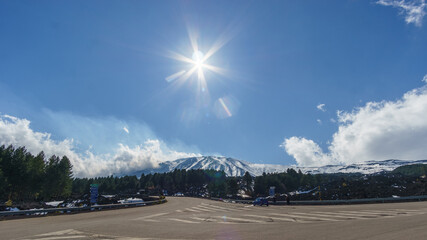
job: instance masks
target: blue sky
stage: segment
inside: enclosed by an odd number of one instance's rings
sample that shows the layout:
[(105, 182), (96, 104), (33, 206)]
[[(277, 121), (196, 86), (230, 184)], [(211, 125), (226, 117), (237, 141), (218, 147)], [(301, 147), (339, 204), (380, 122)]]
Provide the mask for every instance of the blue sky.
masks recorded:
[[(340, 128), (359, 126), (356, 121), (369, 102), (381, 104), (371, 112), (387, 109), (382, 100), (392, 104), (407, 103), (404, 94), (413, 91), (423, 91), (425, 84), (422, 80), (427, 73), (427, 35), (425, 15), (426, 9), (425, 1), (338, 1), (71, 1), (0, 1), (0, 110), (5, 128), (16, 127), (21, 120), (28, 120), (27, 129), (31, 134), (50, 133), (40, 139), (57, 144), (72, 139), (71, 148), (78, 155), (88, 151), (97, 156), (115, 153), (117, 146), (133, 149), (137, 146), (144, 148), (148, 139), (159, 140), (162, 150), (190, 154), (218, 154), (257, 163), (288, 164), (302, 164), (311, 162), (301, 158), (300, 152), (313, 152), (322, 159), (319, 163), (347, 162), (335, 155)], [(195, 65), (171, 58), (172, 52), (191, 58), (194, 52), (190, 39), (191, 35), (204, 55), (214, 46), (221, 46), (205, 63), (225, 70), (221, 74), (202, 67), (206, 81), (205, 92), (198, 88), (200, 81), (196, 73), (186, 79), (179, 79), (169, 82), (164, 79), (175, 73), (188, 70)], [(375, 157), (427, 158), (427, 152), (411, 148), (407, 155), (386, 155), (374, 152), (360, 156), (360, 162)], [(418, 141), (427, 136), (427, 129), (423, 124), (417, 131), (426, 135), (414, 137), (414, 127), (407, 131), (409, 140)], [(12, 132), (0, 139), (2, 143), (29, 144), (25, 138), (20, 142), (12, 141), (10, 135), (19, 133)], [(407, 114), (414, 117), (427, 117), (423, 108)], [(348, 124), (338, 112), (349, 114), (354, 118)], [(405, 122), (398, 121), (390, 129), (400, 129)], [(392, 120), (397, 110), (386, 114)], [(5, 115), (14, 116), (15, 120), (6, 120)], [(417, 99), (414, 104), (424, 104), (423, 100)], [(372, 139), (363, 135), (357, 139)], [(316, 107), (324, 103), (322, 110)]]

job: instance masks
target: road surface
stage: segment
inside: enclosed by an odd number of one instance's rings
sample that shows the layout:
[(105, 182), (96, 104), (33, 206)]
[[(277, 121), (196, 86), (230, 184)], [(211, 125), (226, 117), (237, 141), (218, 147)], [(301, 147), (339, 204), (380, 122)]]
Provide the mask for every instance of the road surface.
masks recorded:
[(378, 204), (322, 206), (275, 206), (263, 207), (240, 204), (226, 203), (202, 199), (179, 197), (169, 197), (167, 203), (159, 205), (124, 209), (22, 219), (0, 221), (0, 239), (40, 240), (87, 239), (112, 239), (131, 240), (156, 239), (317, 239), (427, 239), (427, 202), (394, 203)]

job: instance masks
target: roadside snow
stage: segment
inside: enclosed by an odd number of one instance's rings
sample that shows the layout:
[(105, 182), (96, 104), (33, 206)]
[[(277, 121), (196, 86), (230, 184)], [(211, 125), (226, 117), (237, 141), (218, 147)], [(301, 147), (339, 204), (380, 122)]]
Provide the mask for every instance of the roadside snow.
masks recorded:
[(56, 207), (60, 204), (64, 202), (62, 201), (53, 201), (49, 202), (45, 202), (45, 204), (53, 207)]
[(143, 203), (144, 201), (143, 199), (137, 198), (128, 198), (126, 199), (117, 201), (120, 202), (121, 204), (132, 203)]

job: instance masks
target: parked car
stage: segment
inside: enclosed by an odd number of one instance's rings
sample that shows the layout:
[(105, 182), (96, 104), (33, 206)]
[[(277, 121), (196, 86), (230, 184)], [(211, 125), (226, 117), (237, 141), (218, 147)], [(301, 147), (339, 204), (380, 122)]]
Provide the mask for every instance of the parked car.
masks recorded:
[(253, 200), (253, 204), (254, 206), (258, 205), (260, 206), (264, 205), (269, 206), (268, 200), (266, 198), (260, 197), (258, 198), (256, 198), (254, 202)]

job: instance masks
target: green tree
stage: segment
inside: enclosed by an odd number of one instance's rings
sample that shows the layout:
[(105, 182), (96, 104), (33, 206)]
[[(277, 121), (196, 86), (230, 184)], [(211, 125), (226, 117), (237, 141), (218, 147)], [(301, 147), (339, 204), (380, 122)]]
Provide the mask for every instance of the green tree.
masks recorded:
[(230, 177), (228, 178), (227, 179), (227, 194), (234, 196), (236, 196), (238, 192), (239, 188), (237, 179), (234, 177)]
[(246, 171), (243, 177), (243, 181), (245, 189), (247, 193), (251, 193), (253, 189), (252, 188), (253, 178), (248, 171)]

